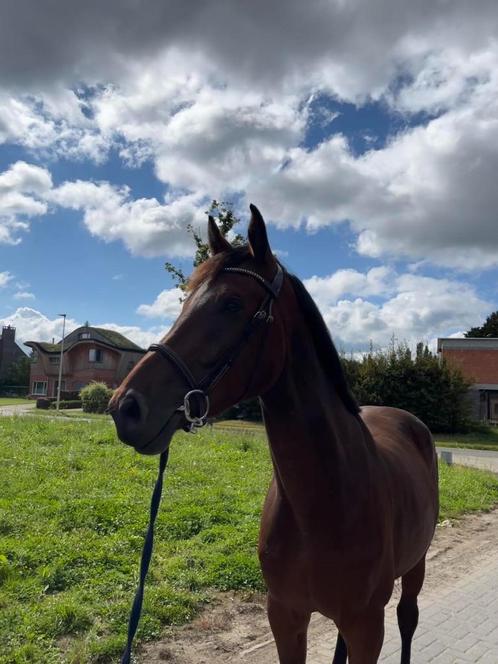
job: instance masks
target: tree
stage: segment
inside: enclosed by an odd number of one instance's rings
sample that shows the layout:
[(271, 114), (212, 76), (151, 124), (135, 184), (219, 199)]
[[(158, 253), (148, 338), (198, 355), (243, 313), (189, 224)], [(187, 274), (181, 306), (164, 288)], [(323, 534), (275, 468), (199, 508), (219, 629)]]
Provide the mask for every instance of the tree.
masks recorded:
[(421, 419), (433, 432), (453, 432), (466, 430), (469, 423), (469, 413), (468, 390), (470, 385), (459, 370), (443, 362), (423, 344), (418, 344), (414, 358), (409, 347), (403, 344), (398, 344), (383, 352), (370, 352), (359, 361), (353, 358), (343, 359), (343, 364), (353, 392), (361, 405), (383, 405), (401, 408), (409, 411)]
[[(225, 202), (220, 202), (213, 200), (208, 211), (205, 213), (217, 218), (222, 235), (226, 237), (240, 221), (235, 215), (229, 204)], [(187, 227), (187, 232), (192, 238), (196, 247), (193, 263), (194, 268), (206, 261), (209, 257), (209, 247), (207, 243), (203, 241), (199, 229), (195, 229), (191, 223)], [(184, 292), (186, 291), (188, 282), (188, 277), (182, 269), (169, 262), (165, 262), (165, 270), (172, 276), (176, 286)], [(241, 246), (244, 242), (244, 237), (236, 232), (230, 242), (234, 246)]]
[(495, 311), (488, 316), (486, 320), (482, 326), (472, 327), (463, 335), (466, 337), (498, 337), (498, 311)]
[(6, 372), (3, 382), (5, 386), (29, 386), (30, 368), (31, 362), (29, 356), (19, 357), (19, 359), (10, 365)]

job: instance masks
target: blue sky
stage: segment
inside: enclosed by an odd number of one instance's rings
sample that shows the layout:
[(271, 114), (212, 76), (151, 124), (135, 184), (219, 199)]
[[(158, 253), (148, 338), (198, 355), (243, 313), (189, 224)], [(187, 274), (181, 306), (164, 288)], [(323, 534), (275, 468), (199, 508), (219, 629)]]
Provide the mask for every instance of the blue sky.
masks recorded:
[[(177, 294), (163, 264), (169, 259), (188, 271), (193, 251), (185, 228), (189, 222), (203, 230), (210, 199), (232, 201), (245, 229), (249, 201), (257, 204), (268, 222), (271, 243), (285, 264), (302, 278), (317, 301), (336, 341), (345, 351), (387, 346), (393, 334), (409, 343), (460, 334), (498, 307), (498, 193), (494, 181), (498, 159), (498, 49), (496, 40), (498, 12), (494, 3), (484, 2), (479, 17), (460, 2), (450, 9), (423, 3), (400, 12), (393, 0), (377, 16), (365, 0), (346, 13), (343, 3), (310, 3), (304, 16), (298, 2), (291, 2), (278, 26), (270, 21), (272, 3), (238, 4), (208, 14), (189, 6), (187, 23), (179, 2), (154, 3), (157, 22), (113, 1), (98, 11), (98, 22), (76, 20), (77, 6), (71, 2), (43, 13), (33, 2), (32, 20), (40, 27), (37, 49), (22, 37), (30, 26), (14, 10), (0, 20), (0, 228), (0, 321), (16, 325), (19, 339), (47, 340), (60, 335), (59, 312), (67, 312), (70, 327), (86, 322), (114, 327), (144, 346), (161, 336), (178, 314)], [(118, 26), (136, 26), (127, 42)], [(56, 35), (54, 25), (62, 20), (69, 30)], [(245, 47), (233, 51), (237, 33)], [(213, 40), (220, 30), (231, 38)], [(6, 38), (15, 31), (16, 43)]]

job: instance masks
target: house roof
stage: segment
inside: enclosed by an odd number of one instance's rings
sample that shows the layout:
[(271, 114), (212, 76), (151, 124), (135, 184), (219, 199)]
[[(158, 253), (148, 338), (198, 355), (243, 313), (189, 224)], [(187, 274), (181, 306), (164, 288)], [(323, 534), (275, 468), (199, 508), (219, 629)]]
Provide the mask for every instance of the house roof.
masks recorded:
[(445, 350), (464, 350), (468, 349), (477, 350), (498, 350), (498, 337), (468, 337), (458, 338), (452, 337), (450, 338), (438, 338), (437, 343), (437, 348), (438, 352)]
[[(64, 342), (65, 350), (69, 350), (70, 348), (78, 343), (92, 341), (105, 344), (107, 346), (121, 350), (146, 353), (146, 351), (123, 335), (121, 333), (105, 328), (86, 326), (81, 326), (66, 336)], [(61, 349), (61, 342), (56, 343), (52, 343), (33, 341), (28, 341), (24, 344), (36, 348), (48, 354), (60, 353)], [(81, 333), (89, 333), (90, 337), (86, 339), (80, 339)]]
[(108, 340), (109, 344), (121, 349), (142, 351), (143, 349), (139, 346), (120, 333), (116, 331), (104, 328), (87, 328), (90, 329), (94, 329), (100, 334)]

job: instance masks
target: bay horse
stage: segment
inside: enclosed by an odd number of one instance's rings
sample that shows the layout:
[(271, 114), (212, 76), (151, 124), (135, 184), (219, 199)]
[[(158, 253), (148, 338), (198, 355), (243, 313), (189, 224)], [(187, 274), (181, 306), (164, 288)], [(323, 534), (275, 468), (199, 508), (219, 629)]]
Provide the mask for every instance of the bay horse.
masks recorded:
[(409, 664), (412, 638), (418, 622), (417, 597), (424, 581), (426, 553), (432, 540), (438, 515), (437, 457), (430, 432), (422, 422), (407, 411), (386, 407), (358, 407), (350, 392), (337, 353), (320, 312), (299, 279), (285, 271), (270, 251), (264, 219), (253, 205), (246, 246), (233, 248), (210, 217), (208, 231), (211, 257), (194, 271), (182, 312), (161, 343), (153, 345), (116, 391), (109, 406), (121, 440), (144, 454), (159, 454), (168, 447), (175, 430), (203, 425), (208, 415), (217, 415), (242, 400), (259, 396), (275, 472), (263, 508), (258, 552), (268, 592), (267, 609), (281, 664), (305, 664), (307, 627), (313, 611), (334, 620), (339, 632), (332, 664), (373, 664), (378, 662), (384, 635), (384, 609), (392, 594), (395, 579), (401, 577), (401, 597), (396, 611), (402, 640), (401, 664)]

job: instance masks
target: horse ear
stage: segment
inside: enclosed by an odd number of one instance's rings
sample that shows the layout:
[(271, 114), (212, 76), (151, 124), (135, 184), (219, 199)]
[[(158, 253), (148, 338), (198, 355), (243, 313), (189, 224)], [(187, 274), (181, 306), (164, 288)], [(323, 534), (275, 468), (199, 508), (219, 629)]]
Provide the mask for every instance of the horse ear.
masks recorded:
[(221, 252), (231, 250), (231, 245), (222, 234), (220, 230), (213, 217), (209, 215), (208, 220), (208, 242), (211, 254), (215, 255)]
[(264, 262), (273, 256), (272, 254), (268, 240), (265, 222), (257, 207), (250, 203), (251, 217), (248, 229), (248, 238), (250, 250), (256, 261), (260, 262)]

